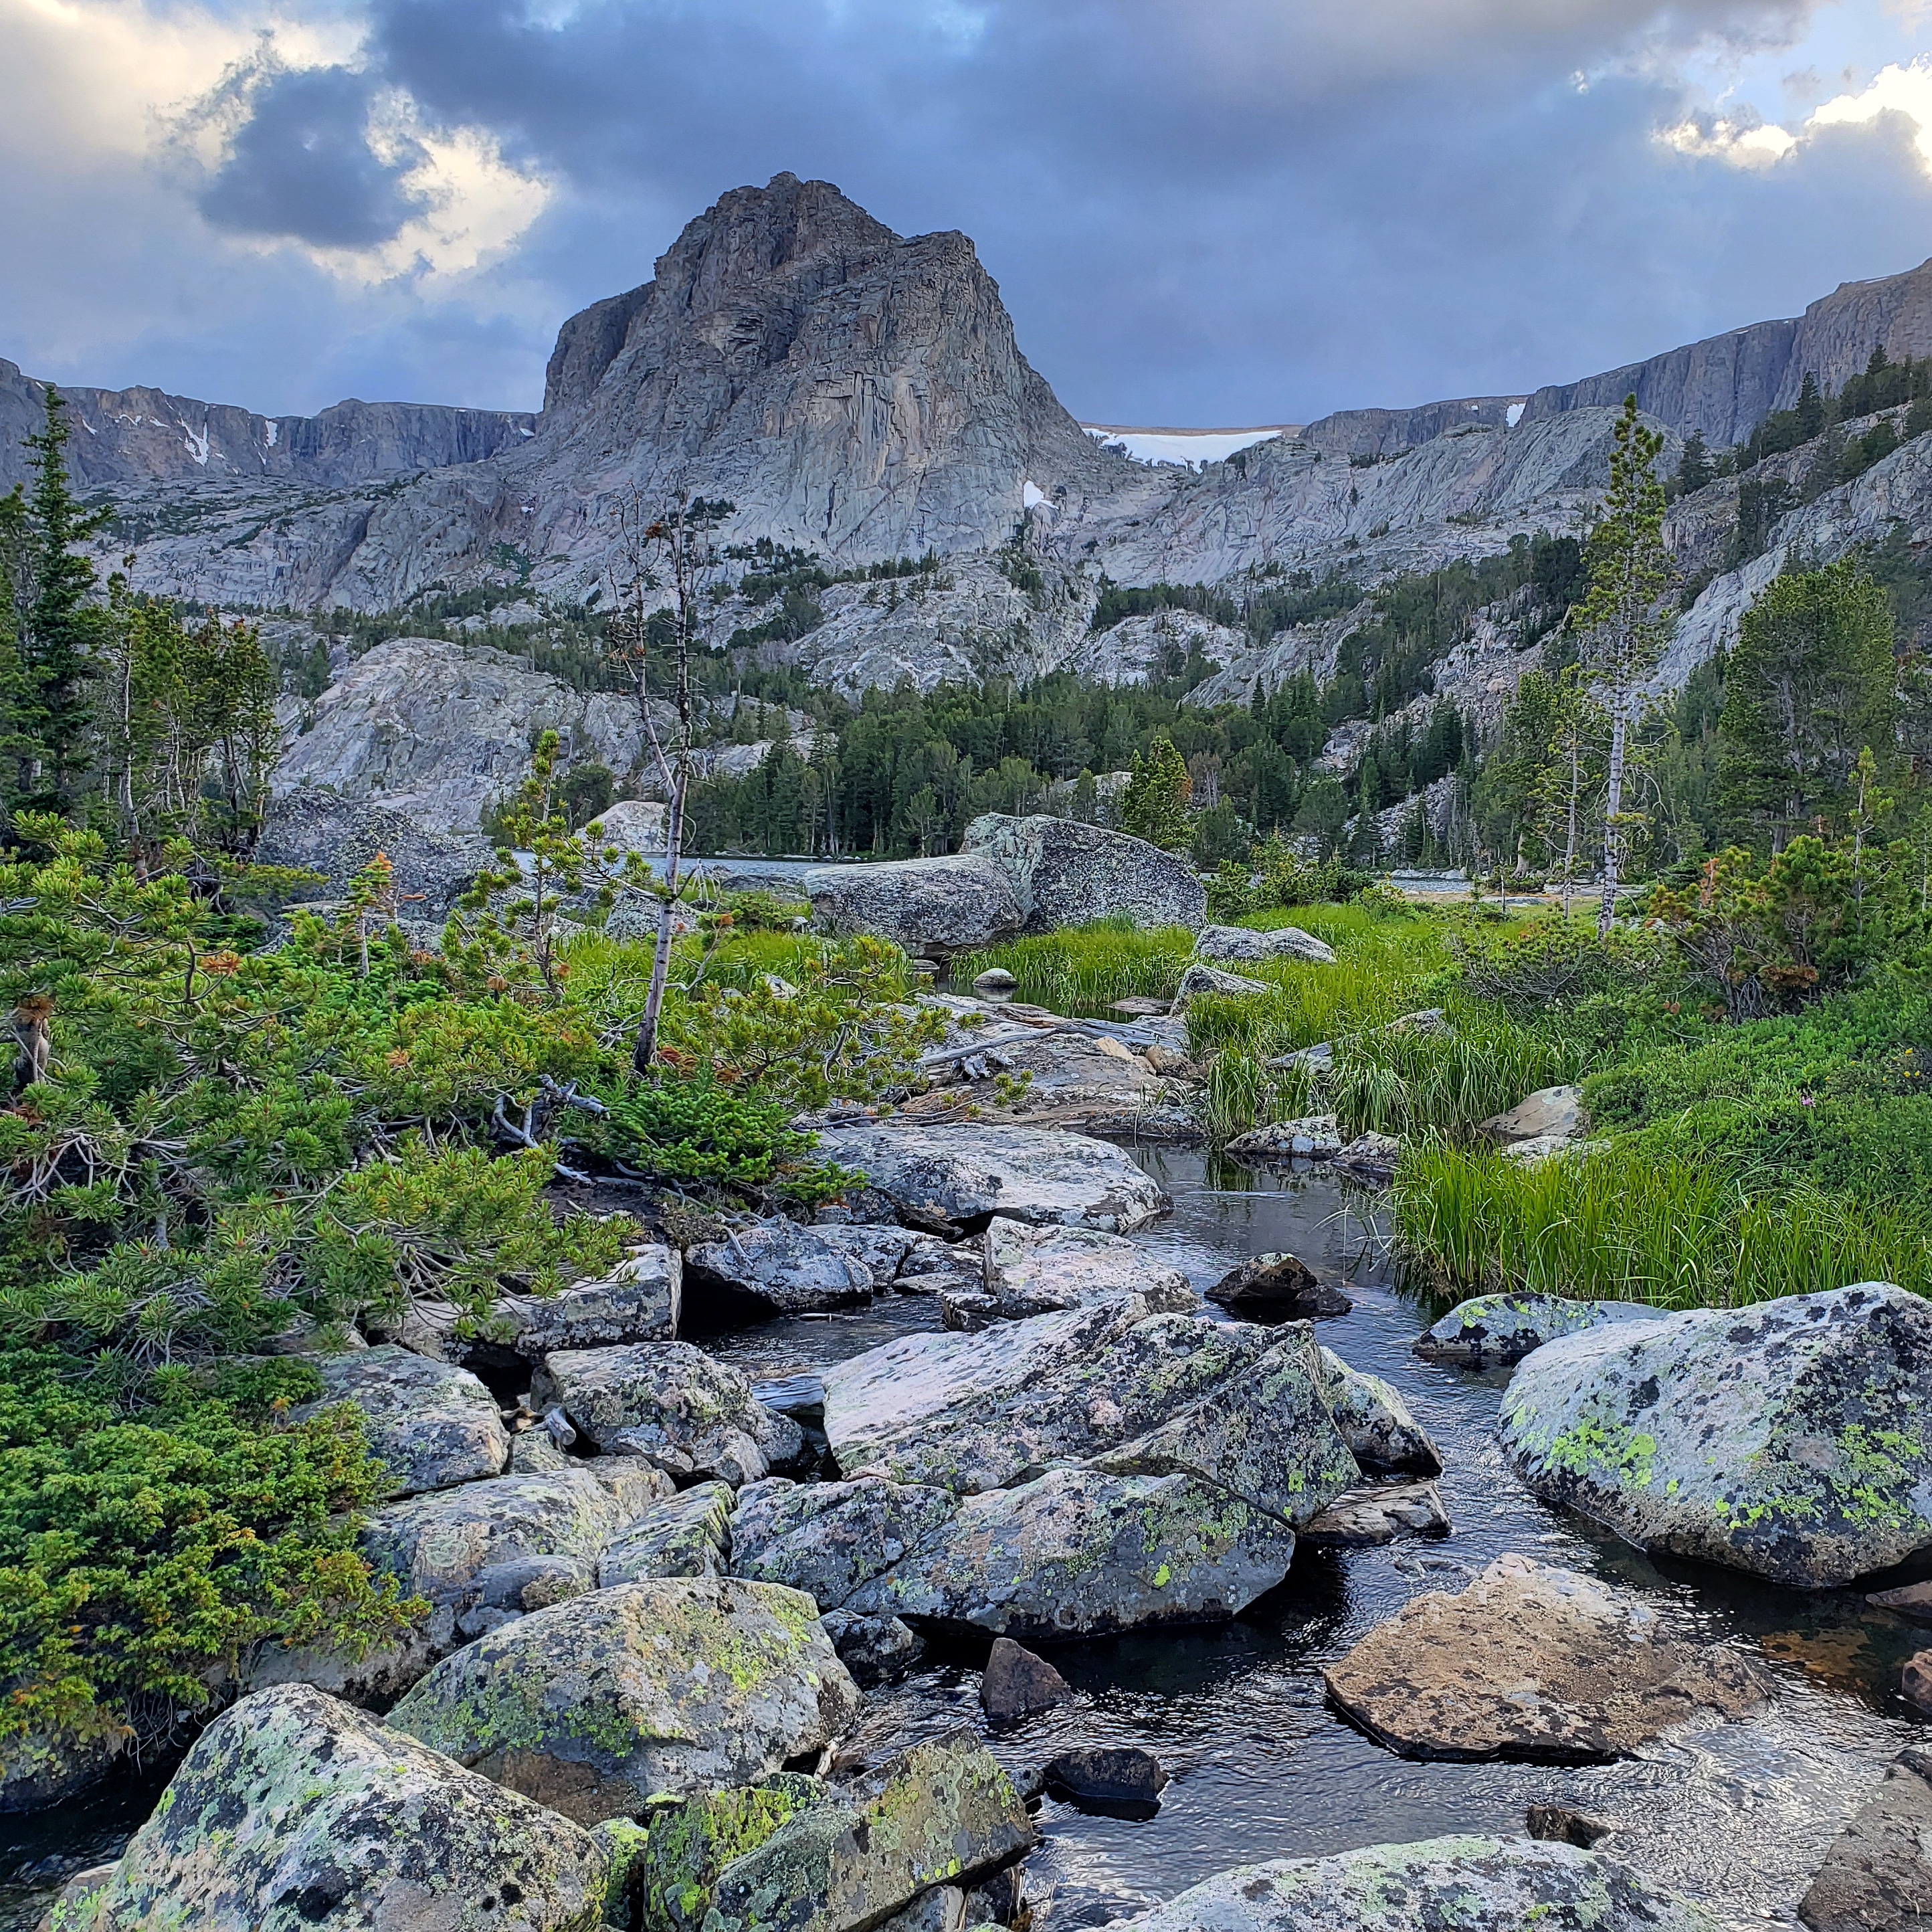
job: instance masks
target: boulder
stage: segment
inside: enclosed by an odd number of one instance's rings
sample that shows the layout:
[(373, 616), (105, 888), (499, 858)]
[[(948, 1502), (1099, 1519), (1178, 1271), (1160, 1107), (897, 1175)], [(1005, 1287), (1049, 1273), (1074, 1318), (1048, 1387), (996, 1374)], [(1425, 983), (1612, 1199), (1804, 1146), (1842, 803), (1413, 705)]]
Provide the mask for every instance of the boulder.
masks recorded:
[(1180, 1271), (1154, 1264), (1144, 1250), (1117, 1236), (1082, 1228), (1032, 1225), (995, 1215), (982, 1236), (985, 1292), (1000, 1319), (1013, 1319), (1132, 1297), (1147, 1313), (1192, 1311), (1199, 1300)]
[(543, 1475), (510, 1476), (416, 1497), (376, 1510), (364, 1522), (360, 1547), (377, 1572), (396, 1576), (405, 1595), (423, 1595), (432, 1606), (427, 1633), (436, 1650), (447, 1648), (458, 1636), (472, 1637), (532, 1610), (595, 1588), (598, 1558), (610, 1538), (633, 1515), (607, 1486), (580, 1468)]
[(1911, 1622), (1932, 1625), (1932, 1580), (1867, 1594), (1866, 1601), (1876, 1607), (1888, 1610)]
[(776, 1479), (749, 1486), (742, 1492), (734, 1528), (733, 1568), (739, 1576), (786, 1586), (811, 1595), (824, 1612), (842, 1606), (857, 1588), (920, 1549), (953, 1512), (957, 1499), (944, 1488), (895, 1482), (875, 1474), (849, 1481), (800, 1484)]
[(1322, 1282), (1304, 1262), (1288, 1253), (1270, 1252), (1253, 1256), (1230, 1271), (1206, 1292), (1208, 1298), (1250, 1319), (1296, 1319), (1340, 1316), (1349, 1312), (1353, 1304), (1346, 1293), (1332, 1285)]
[(584, 828), (583, 836), (593, 850), (614, 850), (621, 854), (658, 854), (665, 850), (668, 808), (662, 802), (640, 800), (622, 800), (614, 803)]
[(718, 1874), (704, 1922), (709, 1932), (866, 1932), (938, 1885), (958, 1889), (1018, 1859), (1036, 1842), (1030, 1818), (1010, 1780), (976, 1737), (962, 1730), (916, 1746), (888, 1767), (873, 1786), (851, 1800), (802, 1808)]
[(1268, 983), (1196, 960), (1187, 967), (1178, 982), (1174, 1005), (1178, 1010), (1195, 998), (1204, 996), (1241, 998), (1268, 994), (1277, 990)]
[(613, 1539), (600, 1556), (597, 1578), (600, 1588), (657, 1577), (716, 1577), (730, 1572), (734, 1492), (726, 1484), (716, 1481), (701, 1484), (652, 1504), (636, 1522)]
[(1570, 1141), (1580, 1138), (1588, 1128), (1580, 1088), (1574, 1085), (1559, 1085), (1536, 1090), (1516, 1106), (1484, 1121), (1477, 1131), (1502, 1145), (1547, 1138)]
[(1615, 1321), (1654, 1321), (1661, 1312), (1647, 1303), (1577, 1300), (1539, 1294), (1496, 1293), (1470, 1298), (1453, 1308), (1414, 1343), (1414, 1352), (1426, 1359), (1476, 1367), (1511, 1366), (1548, 1342)]
[(1072, 1695), (1070, 1687), (1054, 1666), (1006, 1636), (995, 1639), (982, 1675), (979, 1699), (987, 1723), (995, 1730), (1010, 1727), (1066, 1702)]
[(1932, 1548), (1932, 1304), (1888, 1284), (1868, 1283), (1730, 1310), (1702, 1310), (1586, 1329), (1538, 1348), (1519, 1365), (1503, 1399), (1500, 1433), (1507, 1456), (1533, 1491), (1548, 1502), (1576, 1508), (1641, 1546), (1725, 1564), (1801, 1588), (1834, 1588)]
[(1414, 1418), (1401, 1396), (1387, 1380), (1354, 1370), (1332, 1351), (1323, 1347), (1320, 1358), (1329, 1410), (1340, 1435), (1362, 1469), (1369, 1474), (1436, 1476), (1442, 1472), (1442, 1457), (1430, 1438)]
[(857, 1682), (863, 1686), (879, 1684), (903, 1674), (920, 1660), (926, 1648), (923, 1641), (910, 1626), (896, 1617), (860, 1616), (840, 1609), (826, 1612), (821, 1620), (836, 1652)]
[(1921, 1717), (1932, 1717), (1932, 1650), (1921, 1651), (1907, 1659), (1901, 1671), (1900, 1690), (1904, 1702)]
[(1406, 1536), (1442, 1537), (1450, 1534), (1453, 1527), (1437, 1487), (1432, 1482), (1360, 1489), (1338, 1497), (1301, 1527), (1304, 1540), (1316, 1546), (1357, 1547), (1383, 1545)]
[(818, 1778), (781, 1772), (754, 1784), (694, 1792), (677, 1803), (656, 1808), (652, 1816), (638, 1874), (642, 1923), (652, 1932), (700, 1932), (719, 1875), (735, 1861), (764, 1843), (780, 1826), (806, 1807), (828, 1802), (830, 1790)]
[(1393, 1180), (1400, 1157), (1401, 1144), (1396, 1138), (1373, 1131), (1360, 1135), (1346, 1143), (1334, 1157), (1332, 1163), (1337, 1171), (1349, 1178), (1379, 1186)]
[(132, 1737), (126, 1731), (111, 1732), (92, 1738), (76, 1739), (62, 1730), (34, 1730), (7, 1738), (0, 1745), (0, 1816), (37, 1810), (62, 1803), (108, 1778)]
[(773, 1219), (731, 1232), (724, 1239), (694, 1247), (686, 1254), (686, 1296), (693, 1313), (715, 1319), (743, 1313), (768, 1315), (824, 1311), (853, 1305), (870, 1298), (876, 1287), (872, 1269), (838, 1237), (848, 1231), (805, 1226), (784, 1219)]
[(1666, 1634), (1647, 1606), (1613, 1594), (1597, 1580), (1510, 1554), (1495, 1560), (1460, 1596), (1431, 1592), (1412, 1600), (1324, 1672), (1330, 1696), (1376, 1740), (1406, 1756), (1440, 1760), (1516, 1759), (1580, 1764), (1622, 1758), (1701, 1713), (1735, 1718), (1763, 1702), (1766, 1683), (1736, 1654), (1715, 1647), (1700, 1650)]
[(892, 1615), (950, 1629), (969, 1628), (1029, 1642), (1099, 1634), (1156, 1624), (1222, 1621), (1236, 1615), (1284, 1578), (1292, 1558), (1295, 1535), (1284, 1522), (1190, 1475), (1118, 1476), (1090, 1470), (1057, 1468), (1030, 1484), (968, 1497), (918, 1553), (854, 1592), (846, 1607), (862, 1615)]
[(1080, 1808), (1106, 1814), (1149, 1818), (1159, 1809), (1159, 1795), (1168, 1781), (1167, 1774), (1154, 1754), (1136, 1747), (1088, 1746), (1060, 1752), (1043, 1766), (1043, 1778), (1049, 1792)]
[(550, 1354), (532, 1379), (532, 1403), (540, 1410), (560, 1406), (574, 1427), (603, 1451), (661, 1459), (681, 1474), (688, 1471), (738, 1485), (762, 1478), (773, 1462), (788, 1463), (800, 1454), (803, 1438), (796, 1423), (758, 1404), (744, 1375), (687, 1343), (671, 1342)]
[(1288, 959), (1315, 964), (1334, 964), (1337, 956), (1328, 945), (1300, 928), (1291, 926), (1264, 932), (1240, 927), (1208, 925), (1197, 936), (1196, 957), (1213, 962), (1258, 962)]
[(806, 873), (801, 882), (819, 928), (835, 934), (868, 934), (890, 940), (910, 953), (947, 955), (985, 946), (1021, 930), (1026, 915), (1005, 870), (988, 857), (970, 852), (936, 858), (817, 868)]
[(296, 1412), (300, 1420), (337, 1403), (350, 1402), (362, 1413), (368, 1448), (392, 1473), (392, 1494), (406, 1496), (500, 1474), (509, 1456), (510, 1444), (494, 1398), (478, 1378), (462, 1370), (387, 1343), (321, 1358), (316, 1364), (325, 1389), (321, 1399)]
[(1614, 1834), (1616, 1827), (1613, 1820), (1560, 1804), (1545, 1803), (1529, 1805), (1526, 1813), (1525, 1827), (1530, 1838), (1540, 1841), (1564, 1843), (1587, 1850)]
[(842, 1731), (859, 1708), (859, 1691), (834, 1652), (809, 1598), (774, 1586), (730, 1580), (673, 1579), (622, 1584), (536, 1613), (474, 1642), (439, 1664), (390, 1714), (390, 1724), (466, 1766), (584, 1823), (641, 1810), (655, 1794), (752, 1781), (805, 1751), (819, 1750)]
[(1799, 1916), (1812, 1932), (1924, 1932), (1932, 1924), (1932, 1750), (1910, 1745), (1889, 1767), (1882, 1783), (1836, 1839), (1798, 1908)]
[(328, 897), (341, 897), (359, 872), (380, 854), (389, 860), (397, 899), (415, 920), (440, 925), (494, 856), (488, 842), (477, 832), (436, 830), (403, 812), (319, 787), (290, 789), (271, 802), (254, 856), (259, 864), (304, 869), (322, 875)]
[(1334, 1114), (1323, 1114), (1256, 1126), (1226, 1142), (1222, 1152), (1239, 1160), (1330, 1160), (1343, 1146)]
[(682, 1262), (676, 1249), (651, 1244), (635, 1250), (608, 1276), (598, 1280), (574, 1283), (550, 1296), (506, 1296), (496, 1307), (497, 1320), (510, 1324), (517, 1354), (532, 1361), (555, 1350), (583, 1349), (675, 1337), (681, 1321)]
[(982, 1228), (995, 1214), (1031, 1223), (1075, 1226), (1117, 1234), (1132, 1231), (1166, 1211), (1170, 1204), (1156, 1183), (1117, 1146), (1082, 1135), (1016, 1126), (972, 1123), (928, 1126), (890, 1121), (845, 1128), (822, 1136), (818, 1151), (824, 1159), (864, 1172), (868, 1188), (884, 1196), (902, 1221), (952, 1240)]
[(259, 1692), (234, 1706), (202, 1732), (109, 1878), (88, 1900), (90, 1932), (153, 1932), (193, 1927), (194, 1932), (296, 1932), (313, 1923), (349, 1932), (593, 1932), (602, 1921), (610, 1870), (605, 1854), (578, 1826), (310, 1688), (293, 1685)]
[(985, 814), (970, 820), (964, 831), (963, 855), (980, 855), (1000, 868), (1022, 910), (1023, 932), (1039, 934), (1106, 919), (1126, 917), (1138, 928), (1201, 927), (1206, 916), (1206, 890), (1185, 859), (1136, 838), (1068, 819)]
[(1460, 1932), (1723, 1932), (1720, 1922), (1706, 1909), (1600, 1852), (1532, 1840), (1460, 1835), (1399, 1845), (1373, 1846), (1328, 1858), (1286, 1859), (1237, 1868), (1206, 1880), (1141, 1916), (1116, 1923), (1115, 1932), (1421, 1932), (1421, 1929), (1454, 1927)]
[(1006, 968), (995, 966), (986, 969), (974, 976), (972, 983), (975, 989), (982, 993), (1009, 993), (1016, 989), (1019, 982), (1016, 976)]
[(1191, 1468), (1228, 1486), (1252, 1479), (1258, 1507), (1306, 1516), (1360, 1480), (1329, 1417), (1322, 1370), (1308, 1330), (1273, 1331), (1172, 1313), (1140, 1318), (1130, 1304), (1103, 1304), (969, 1334), (920, 1334), (902, 1338), (825, 1370), (824, 1424), (832, 1456), (842, 1470), (872, 1469), (904, 1484), (929, 1484), (960, 1494), (1005, 1487), (1050, 1467), (1120, 1452), (1132, 1469)]

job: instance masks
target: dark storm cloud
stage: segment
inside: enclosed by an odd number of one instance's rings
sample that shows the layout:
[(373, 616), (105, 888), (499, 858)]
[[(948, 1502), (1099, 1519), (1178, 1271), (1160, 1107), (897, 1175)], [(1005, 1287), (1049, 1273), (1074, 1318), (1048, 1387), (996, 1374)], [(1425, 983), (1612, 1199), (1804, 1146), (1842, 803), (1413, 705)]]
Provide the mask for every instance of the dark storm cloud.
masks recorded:
[(290, 71), (259, 64), (230, 77), (202, 111), (232, 110), (240, 119), (221, 164), (196, 198), (202, 214), (218, 227), (248, 236), (296, 239), (320, 248), (364, 248), (386, 242), (421, 208), (421, 200), (403, 185), (404, 177), (423, 158), (419, 145), (404, 138), (381, 158), (371, 146), (369, 126), (374, 87), (370, 76), (338, 66)]

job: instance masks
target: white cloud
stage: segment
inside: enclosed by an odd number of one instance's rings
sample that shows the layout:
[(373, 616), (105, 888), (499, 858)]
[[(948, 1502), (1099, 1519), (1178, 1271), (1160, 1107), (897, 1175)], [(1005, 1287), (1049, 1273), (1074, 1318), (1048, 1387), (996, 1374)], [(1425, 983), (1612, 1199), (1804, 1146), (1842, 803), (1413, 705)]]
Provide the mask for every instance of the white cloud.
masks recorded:
[(1932, 177), (1932, 57), (1920, 57), (1906, 64), (1889, 64), (1862, 88), (1840, 94), (1816, 106), (1793, 128), (1761, 122), (1747, 112), (1732, 118), (1688, 121), (1664, 132), (1663, 140), (1686, 154), (1723, 160), (1736, 166), (1756, 168), (1772, 167), (1797, 154), (1819, 131), (1827, 128), (1867, 125), (1888, 113), (1896, 113), (1911, 122), (1917, 131), (1915, 145), (1928, 176)]

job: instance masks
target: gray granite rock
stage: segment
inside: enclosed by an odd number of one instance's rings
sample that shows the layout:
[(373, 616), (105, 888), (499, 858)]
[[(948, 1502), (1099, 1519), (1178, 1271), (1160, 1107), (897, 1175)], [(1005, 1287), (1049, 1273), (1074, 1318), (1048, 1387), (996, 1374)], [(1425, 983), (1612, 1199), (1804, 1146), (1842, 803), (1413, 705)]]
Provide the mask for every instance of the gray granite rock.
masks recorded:
[(1328, 944), (1298, 927), (1288, 926), (1264, 932), (1235, 926), (1208, 926), (1197, 934), (1196, 957), (1209, 962), (1258, 962), (1287, 958), (1313, 964), (1335, 964), (1336, 954)]
[(717, 1577), (730, 1572), (734, 1492), (726, 1484), (716, 1481), (703, 1483), (654, 1504), (607, 1545), (598, 1559), (598, 1580), (600, 1588), (657, 1577)]
[(802, 880), (820, 928), (836, 934), (869, 934), (889, 940), (913, 954), (945, 955), (981, 947), (1019, 932), (1024, 912), (1004, 869), (983, 855), (968, 852), (941, 857), (814, 868)]
[(1339, 1496), (1302, 1526), (1300, 1534), (1311, 1545), (1349, 1547), (1378, 1546), (1408, 1536), (1439, 1537), (1450, 1534), (1453, 1526), (1436, 1486), (1432, 1482), (1363, 1488)]
[(1514, 1107), (1484, 1121), (1478, 1130), (1496, 1142), (1506, 1145), (1552, 1137), (1564, 1141), (1580, 1138), (1588, 1126), (1580, 1087), (1566, 1084), (1536, 1090)]
[(592, 1932), (602, 1920), (610, 1872), (607, 1855), (579, 1826), (353, 1708), (302, 1685), (259, 1691), (220, 1715), (195, 1742), (155, 1810), (74, 1922), (96, 1932), (147, 1932), (190, 1926), (196, 1932), (294, 1932), (316, 1922), (352, 1932), (500, 1932), (511, 1925), (532, 1932)]
[(988, 1724), (996, 1730), (1013, 1726), (1066, 1702), (1073, 1694), (1064, 1677), (1052, 1664), (1006, 1636), (994, 1640), (982, 1675), (979, 1699)]
[(861, 1616), (838, 1608), (825, 1612), (821, 1621), (841, 1660), (861, 1686), (880, 1684), (902, 1676), (916, 1664), (926, 1652), (925, 1642), (910, 1627), (897, 1617)]
[(1440, 1475), (1443, 1467), (1439, 1452), (1392, 1384), (1381, 1378), (1354, 1370), (1333, 1351), (1323, 1347), (1320, 1357), (1328, 1407), (1339, 1432), (1364, 1472), (1378, 1474)]
[(1550, 1340), (1612, 1322), (1654, 1320), (1662, 1312), (1647, 1304), (1571, 1299), (1549, 1295), (1498, 1293), (1476, 1297), (1457, 1304), (1416, 1341), (1414, 1352), (1427, 1359), (1473, 1366), (1511, 1366)]
[(1177, 1010), (1198, 997), (1242, 998), (1268, 994), (1275, 990), (1268, 983), (1196, 960), (1187, 967), (1178, 984), (1174, 1005)]
[(1703, 1310), (1587, 1329), (1537, 1348), (1517, 1367), (1502, 1403), (1501, 1437), (1509, 1460), (1532, 1490), (1546, 1500), (1578, 1508), (1640, 1546), (1725, 1564), (1799, 1588), (1834, 1588), (1932, 1548), (1932, 1305), (1889, 1284), (1868, 1283), (1729, 1310)]
[(1125, 917), (1140, 928), (1199, 927), (1205, 919), (1206, 890), (1185, 859), (1136, 838), (1070, 819), (1041, 816), (1018, 818), (991, 813), (972, 820), (964, 831), (964, 851), (991, 860), (1006, 877), (1022, 910), (1024, 932), (1041, 933), (1108, 918)]
[(859, 1708), (859, 1694), (818, 1622), (815, 1605), (796, 1591), (734, 1580), (676, 1580), (622, 1584), (536, 1613), (476, 1642), (440, 1664), (391, 1712), (390, 1725), (466, 1766), (585, 1823), (640, 1810), (655, 1794), (750, 1781), (838, 1735)]
[(918, 1551), (953, 1513), (957, 1500), (949, 1490), (932, 1486), (896, 1483), (878, 1475), (863, 1475), (850, 1481), (797, 1484), (777, 1479), (749, 1486), (742, 1492), (734, 1528), (733, 1568), (742, 1576), (784, 1585), (812, 1596), (822, 1612), (838, 1608), (861, 1586)]
[(322, 1398), (295, 1412), (298, 1420), (345, 1401), (361, 1412), (369, 1449), (392, 1474), (391, 1494), (410, 1496), (500, 1474), (507, 1462), (511, 1446), (495, 1399), (482, 1382), (468, 1372), (392, 1345), (382, 1345), (320, 1358), (316, 1364), (324, 1383)]
[(1798, 1916), (1812, 1932), (1925, 1932), (1932, 1924), (1932, 1751), (1916, 1744), (1907, 1747), (1888, 1769), (1885, 1778), (1836, 1839), (1798, 1906)]
[[(1198, 1308), (1198, 1299), (1180, 1270), (1161, 1266), (1132, 1241), (1090, 1229), (1053, 1225), (1035, 1226), (995, 1215), (982, 1234), (983, 1296), (992, 1319), (1016, 1319), (1085, 1306), (1098, 1301), (1132, 1298), (1145, 1312), (1189, 1312)], [(978, 1325), (948, 1321), (947, 1326)]]
[(776, 1218), (731, 1231), (724, 1239), (694, 1247), (686, 1255), (686, 1294), (694, 1312), (727, 1317), (746, 1306), (764, 1314), (818, 1312), (854, 1305), (870, 1298), (876, 1287), (872, 1270), (842, 1237), (847, 1231), (811, 1227)]
[(1208, 1298), (1249, 1319), (1310, 1318), (1340, 1316), (1350, 1312), (1353, 1304), (1345, 1292), (1334, 1285), (1322, 1282), (1306, 1264), (1290, 1253), (1268, 1252), (1248, 1258), (1206, 1292)]

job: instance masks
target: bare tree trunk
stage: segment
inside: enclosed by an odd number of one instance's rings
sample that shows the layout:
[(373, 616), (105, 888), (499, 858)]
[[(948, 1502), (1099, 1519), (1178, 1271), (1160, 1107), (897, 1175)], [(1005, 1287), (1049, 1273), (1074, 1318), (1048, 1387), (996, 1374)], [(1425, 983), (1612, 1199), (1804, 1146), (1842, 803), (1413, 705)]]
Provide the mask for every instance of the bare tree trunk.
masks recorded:
[(1564, 862), (1563, 910), (1566, 922), (1571, 913), (1578, 835), (1578, 818), (1580, 788), (1580, 721), (1573, 719), (1570, 736), (1570, 770), (1566, 815), (1566, 841)]
[(1606, 939), (1612, 926), (1620, 866), (1622, 830), (1620, 820), (1625, 758), (1626, 732), (1626, 704), (1619, 693), (1612, 707), (1612, 734), (1606, 794), (1605, 831), (1603, 885), (1599, 914), (1599, 937)]

